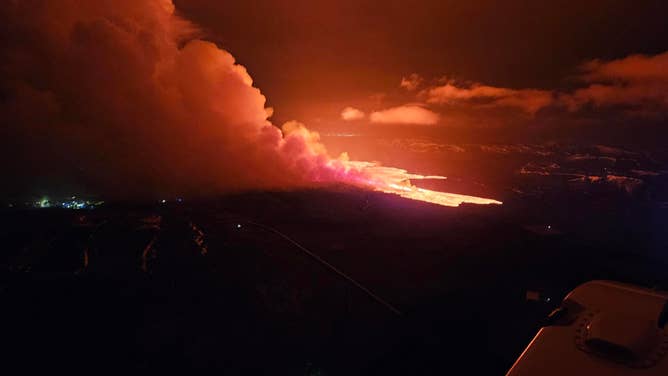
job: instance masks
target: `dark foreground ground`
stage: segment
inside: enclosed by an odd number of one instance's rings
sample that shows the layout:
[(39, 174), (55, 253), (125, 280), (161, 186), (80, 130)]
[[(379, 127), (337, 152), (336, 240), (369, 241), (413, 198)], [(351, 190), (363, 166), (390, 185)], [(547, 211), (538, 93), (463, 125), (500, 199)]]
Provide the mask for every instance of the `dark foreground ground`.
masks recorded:
[[(614, 196), (505, 199), (504, 206), (444, 208), (378, 193), (341, 189), (333, 191), (307, 191), (284, 193), (252, 193), (199, 202), (186, 201), (151, 205), (110, 205), (87, 211), (49, 209), (9, 210), (0, 213), (0, 319), (4, 368), (80, 371), (181, 371), (218, 370), (222, 374), (363, 375), (504, 374), (532, 338), (547, 313), (574, 287), (587, 280), (605, 278), (659, 288), (668, 288), (668, 209), (659, 203)], [(268, 228), (280, 231), (359, 282), (402, 312), (399, 316)], [(542, 302), (526, 301), (526, 290), (540, 291)]]

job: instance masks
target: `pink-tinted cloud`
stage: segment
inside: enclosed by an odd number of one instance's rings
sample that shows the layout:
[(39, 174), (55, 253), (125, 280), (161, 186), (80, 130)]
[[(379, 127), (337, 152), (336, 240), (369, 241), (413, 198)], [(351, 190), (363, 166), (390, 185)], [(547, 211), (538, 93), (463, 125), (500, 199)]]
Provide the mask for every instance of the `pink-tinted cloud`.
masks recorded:
[(364, 119), (366, 115), (365, 114), (364, 112), (356, 108), (352, 107), (345, 107), (341, 112), (341, 119), (345, 120), (346, 121), (351, 121)]
[(428, 88), (421, 93), (427, 103), (434, 104), (458, 104), (489, 107), (508, 107), (517, 108), (528, 114), (533, 115), (539, 110), (550, 105), (553, 101), (553, 96), (550, 91), (533, 89), (513, 89), (484, 85), (479, 83), (475, 83), (467, 85), (456, 85), (453, 81), (449, 81), (444, 84)]
[(408, 124), (431, 125), (438, 123), (440, 117), (438, 114), (418, 105), (405, 105), (372, 112), (369, 117), (372, 123), (395, 124)]
[(586, 63), (581, 66), (582, 73), (580, 77), (588, 86), (578, 89), (571, 93), (560, 95), (560, 101), (572, 111), (577, 110), (588, 104), (597, 107), (623, 106), (634, 108), (633, 113), (641, 113), (664, 112), (668, 109), (668, 51), (658, 55), (651, 56), (641, 55), (632, 55), (618, 60), (606, 61), (594, 60)]

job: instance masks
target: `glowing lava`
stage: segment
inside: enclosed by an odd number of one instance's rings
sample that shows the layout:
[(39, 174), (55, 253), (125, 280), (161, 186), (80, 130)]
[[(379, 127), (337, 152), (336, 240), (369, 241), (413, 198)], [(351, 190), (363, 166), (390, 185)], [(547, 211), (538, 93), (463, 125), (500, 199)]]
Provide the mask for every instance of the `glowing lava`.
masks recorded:
[(405, 170), (397, 168), (379, 166), (373, 163), (354, 161), (345, 161), (346, 168), (362, 172), (367, 178), (360, 181), (361, 184), (371, 188), (374, 190), (398, 195), (405, 198), (436, 204), (444, 206), (456, 207), (463, 203), (482, 204), (502, 204), (502, 202), (492, 199), (466, 195), (435, 191), (417, 187), (411, 184), (410, 179), (420, 180), (429, 179), (448, 179), (443, 176), (419, 175), (410, 173)]

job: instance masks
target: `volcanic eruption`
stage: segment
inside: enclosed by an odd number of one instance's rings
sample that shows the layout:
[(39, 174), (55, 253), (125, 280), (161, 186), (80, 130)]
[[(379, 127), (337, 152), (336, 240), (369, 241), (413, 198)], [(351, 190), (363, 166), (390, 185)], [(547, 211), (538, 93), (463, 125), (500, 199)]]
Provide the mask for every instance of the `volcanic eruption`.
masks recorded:
[(317, 134), (294, 120), (278, 127), (269, 121), (273, 110), (265, 108), (266, 100), (244, 67), (236, 63), (233, 56), (213, 43), (199, 39), (203, 34), (197, 26), (179, 16), (170, 0), (150, 1), (123, 0), (87, 2), (59, 0), (55, 1), (11, 2), (2, 8), (0, 20), (9, 31), (0, 69), (1, 109), (9, 118), (4, 137), (15, 141), (8, 147), (13, 159), (3, 158), (3, 168), (16, 178), (7, 189), (19, 191), (36, 184), (64, 183), (113, 196), (169, 194), (206, 194), (252, 189), (287, 189), (333, 183), (343, 183), (441, 205), (456, 206), (464, 202), (481, 204), (500, 203), (494, 200), (422, 189), (411, 185), (411, 179), (440, 178), (411, 174), (401, 169), (380, 166), (376, 163), (351, 161), (345, 153), (337, 157), (330, 156)]

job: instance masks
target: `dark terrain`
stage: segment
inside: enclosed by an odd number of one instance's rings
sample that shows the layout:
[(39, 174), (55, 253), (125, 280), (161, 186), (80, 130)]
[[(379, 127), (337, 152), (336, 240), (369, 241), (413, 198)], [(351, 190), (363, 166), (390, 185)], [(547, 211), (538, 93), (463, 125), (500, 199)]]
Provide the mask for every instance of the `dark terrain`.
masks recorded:
[[(2, 302), (3, 364), (25, 370), (162, 371), (220, 370), (227, 374), (347, 375), (359, 374), (504, 374), (531, 339), (547, 315), (574, 286), (592, 279), (609, 279), (668, 289), (668, 232), (667, 207), (654, 200), (608, 191), (586, 194), (569, 191), (503, 197), (504, 205), (445, 208), (388, 195), (338, 187), (331, 190), (239, 194), (216, 199), (155, 204), (108, 204), (95, 210), (7, 209), (1, 212), (0, 295)], [(271, 230), (279, 231), (339, 269), (402, 312), (396, 314)], [(543, 301), (526, 301), (526, 290), (540, 291)]]

